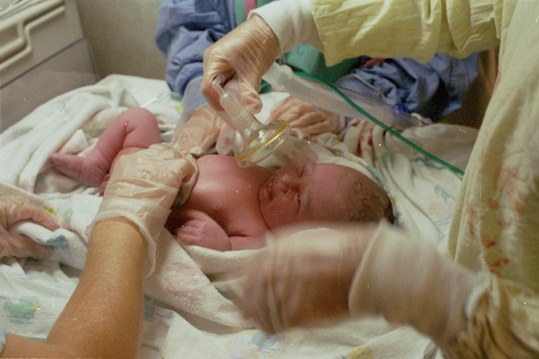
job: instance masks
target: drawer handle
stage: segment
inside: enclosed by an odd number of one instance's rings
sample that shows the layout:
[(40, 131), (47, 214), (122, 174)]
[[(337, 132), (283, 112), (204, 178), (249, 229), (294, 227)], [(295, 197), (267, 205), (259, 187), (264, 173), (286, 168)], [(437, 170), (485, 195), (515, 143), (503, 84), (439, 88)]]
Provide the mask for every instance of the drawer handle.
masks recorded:
[(38, 13), (34, 12), (29, 12), (26, 16), (22, 15), (18, 20), (16, 15), (14, 21), (8, 21), (9, 17), (3, 20), (5, 26), (0, 26), (0, 71), (18, 61), (22, 58), (32, 53), (32, 44), (31, 33), (33, 29), (62, 14), (66, 11), (63, 1), (54, 1), (42, 9), (37, 10)]

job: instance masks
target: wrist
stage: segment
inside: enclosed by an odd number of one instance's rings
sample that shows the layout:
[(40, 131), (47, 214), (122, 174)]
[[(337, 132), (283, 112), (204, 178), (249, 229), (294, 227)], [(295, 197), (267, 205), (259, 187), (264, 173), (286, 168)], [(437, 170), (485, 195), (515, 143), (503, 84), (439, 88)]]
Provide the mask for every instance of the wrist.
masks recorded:
[[(254, 15), (260, 16), (272, 30), (278, 39), (281, 53), (290, 51), (299, 43), (307, 45), (311, 45), (319, 49), (323, 48), (322, 47), (312, 13), (310, 4), (310, 0), (298, 0), (294, 1), (274, 1), (250, 12), (249, 18)], [(281, 16), (284, 12), (289, 16)]]
[(200, 90), (201, 85), (203, 77), (202, 76), (194, 78), (190, 81), (185, 88), (183, 95), (182, 94), (181, 104), (183, 108), (182, 118), (188, 118), (184, 117), (183, 113), (190, 112), (194, 110), (208, 105), (208, 104), (205, 98), (202, 94)]
[(120, 217), (114, 217), (101, 220), (96, 223), (91, 234), (89, 245), (89, 250), (85, 267), (88, 268), (106, 268), (110, 269), (115, 268), (116, 271), (123, 271), (137, 277), (143, 278), (147, 262), (148, 243), (137, 225), (126, 218)]
[(93, 227), (91, 238), (91, 243), (95, 243), (101, 241), (111, 242), (111, 233), (115, 233), (114, 240), (122, 241), (123, 240), (129, 241), (136, 245), (141, 245), (145, 253), (147, 249), (147, 242), (142, 234), (138, 225), (124, 217), (114, 217), (110, 218), (107, 218), (97, 221)]
[[(358, 228), (356, 226), (350, 227), (352, 231), (348, 232), (349, 239), (351, 239), (342, 254), (342, 269), (349, 281), (349, 288), (352, 288), (356, 273), (361, 264), (370, 242), (377, 229), (376, 225), (365, 225)], [(345, 229), (340, 230), (345, 232)]]
[(477, 280), (474, 274), (440, 255), (434, 245), (427, 240), (419, 238), (403, 230), (396, 230), (383, 223), (373, 236), (354, 278), (349, 297), (349, 308), (352, 315), (380, 315), (393, 324), (410, 325), (420, 332), (432, 338), (438, 345), (442, 345), (453, 339), (460, 332), (466, 329), (466, 318), (465, 309)]
[(280, 55), (282, 53), (280, 44), (280, 40), (270, 25), (261, 17), (255, 14), (249, 17), (249, 21), (252, 29), (258, 33), (258, 36), (252, 37), (258, 41), (262, 40), (264, 42), (256, 44), (261, 48), (265, 49), (265, 52), (261, 59), (262, 61), (262, 72), (260, 77), (270, 68), (273, 63)]

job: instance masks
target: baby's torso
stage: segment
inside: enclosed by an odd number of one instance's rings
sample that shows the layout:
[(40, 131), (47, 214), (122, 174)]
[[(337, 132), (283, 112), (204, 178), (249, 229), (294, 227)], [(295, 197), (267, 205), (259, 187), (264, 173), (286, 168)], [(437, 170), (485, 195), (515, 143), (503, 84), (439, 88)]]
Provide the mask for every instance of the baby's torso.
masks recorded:
[(224, 229), (228, 236), (247, 236), (251, 237), (261, 235), (266, 231), (267, 227), (261, 213), (258, 196), (259, 190), (262, 185), (273, 173), (274, 169), (257, 167), (247, 169), (239, 167), (233, 157), (229, 156), (207, 155), (198, 159), (197, 163), (199, 172), (197, 180), (191, 192), (189, 199), (179, 208), (175, 209), (175, 216), (181, 217), (181, 212), (190, 209), (198, 210), (207, 214), (217, 222)]

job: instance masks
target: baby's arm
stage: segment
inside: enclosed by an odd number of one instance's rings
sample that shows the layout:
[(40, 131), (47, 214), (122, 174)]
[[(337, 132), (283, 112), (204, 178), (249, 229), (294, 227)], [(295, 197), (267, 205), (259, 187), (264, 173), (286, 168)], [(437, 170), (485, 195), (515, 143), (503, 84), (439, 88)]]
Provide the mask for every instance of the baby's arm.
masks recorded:
[(262, 248), (265, 244), (264, 239), (237, 235), (229, 236), (221, 226), (212, 218), (207, 214), (198, 210), (189, 209), (182, 212), (183, 224), (175, 230), (177, 240), (187, 244), (192, 244), (220, 251), (240, 250)]
[(192, 244), (221, 251), (226, 251), (232, 249), (230, 238), (225, 231), (215, 220), (205, 213), (201, 211), (192, 209), (187, 209), (182, 214), (184, 224), (175, 230), (175, 234), (179, 240), (187, 244)]

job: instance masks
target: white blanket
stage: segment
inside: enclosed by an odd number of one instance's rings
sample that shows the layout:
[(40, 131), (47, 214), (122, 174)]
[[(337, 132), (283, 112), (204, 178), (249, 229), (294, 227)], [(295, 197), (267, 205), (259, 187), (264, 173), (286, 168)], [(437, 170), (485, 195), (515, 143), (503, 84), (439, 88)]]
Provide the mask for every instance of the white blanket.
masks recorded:
[[(33, 198), (57, 216), (63, 228), (53, 232), (32, 223), (23, 223), (15, 229), (54, 249), (53, 258), (44, 261), (8, 258), (0, 259), (0, 326), (9, 331), (37, 339), (44, 339), (75, 287), (84, 264), (88, 243), (87, 228), (101, 203), (96, 189), (83, 187), (47, 166), (48, 155), (55, 150), (78, 152), (94, 143), (103, 129), (125, 107), (146, 105), (161, 121), (162, 140), (167, 141), (180, 115), (182, 106), (171, 97), (164, 82), (123, 76), (109, 76), (98, 84), (67, 93), (48, 102), (2, 134), (0, 138), (0, 193), (20, 193)], [(350, 320), (327, 328), (292, 330), (278, 336), (268, 336), (256, 329), (216, 287), (212, 281), (229, 270), (239, 268), (254, 251), (218, 252), (194, 246), (182, 246), (165, 230), (160, 237), (156, 272), (145, 282), (146, 300), (141, 358), (418, 358), (429, 357), (433, 348), (428, 340), (406, 327), (396, 328), (379, 319)], [(349, 130), (344, 142), (339, 143), (336, 136), (328, 134), (318, 138), (317, 142), (332, 147), (334, 154), (344, 150), (354, 153), (360, 148), (362, 158), (378, 171), (394, 203), (399, 222), (414, 229), (425, 240), (442, 241), (445, 235), (460, 182), (459, 176), (423, 157), (379, 129), (360, 122), (354, 129)], [(405, 131), (410, 139), (463, 167), (475, 138), (476, 130), (445, 125)]]

